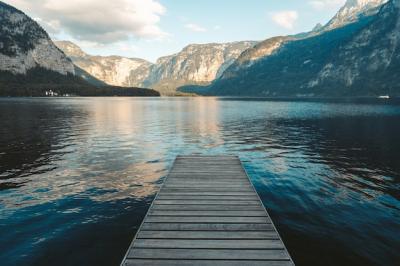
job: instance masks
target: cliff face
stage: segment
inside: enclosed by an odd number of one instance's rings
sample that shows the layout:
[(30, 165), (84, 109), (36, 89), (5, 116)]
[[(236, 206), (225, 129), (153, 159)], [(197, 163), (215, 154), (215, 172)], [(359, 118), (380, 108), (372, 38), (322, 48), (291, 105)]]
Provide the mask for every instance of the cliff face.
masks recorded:
[(345, 87), (350, 91), (358, 90), (366, 93), (397, 94), (400, 80), (399, 74), (400, 68), (400, 0), (392, 0), (388, 4), (384, 5), (378, 14), (376, 15), (371, 23), (360, 31), (348, 42), (343, 44), (338, 50), (335, 56), (327, 60), (315, 78), (311, 80), (306, 86), (311, 89), (326, 88), (337, 86)]
[(66, 57), (64, 53), (57, 48), (51, 40), (46, 32), (34, 21), (22, 12), (0, 1), (0, 71), (7, 71), (16, 74), (26, 74), (29, 70), (37, 67), (56, 72), (63, 75), (74, 74), (75, 72), (73, 63)]
[(153, 64), (142, 59), (131, 58), (127, 58), (116, 56), (92, 56), (85, 53), (76, 45), (71, 42), (65, 41), (59, 41), (55, 44), (66, 53), (76, 65), (98, 79), (108, 84), (122, 86), (133, 86), (150, 87), (156, 89), (165, 94), (171, 94), (175, 93), (177, 87), (189, 84), (208, 84), (215, 79), (219, 77), (236, 58), (245, 50), (253, 46), (256, 42), (239, 42), (220, 44), (195, 44), (187, 46), (180, 52), (173, 55), (160, 58)]
[(318, 35), (327, 31), (342, 27), (356, 21), (362, 17), (370, 16), (375, 14), (379, 11), (379, 7), (388, 0), (348, 0), (345, 4), (326, 25), (317, 24), (312, 31), (290, 36), (280, 36), (267, 39), (248, 49), (242, 53), (234, 63), (223, 73), (222, 78), (227, 78), (235, 76), (237, 72), (240, 72), (241, 70), (251, 66), (255, 62), (260, 59), (264, 59), (269, 56), (278, 51), (281, 46), (287, 42), (312, 37)]
[(380, 6), (381, 6), (389, 0), (348, 0), (345, 4), (335, 15), (327, 24), (320, 29), (324, 31), (329, 30), (343, 26), (356, 21), (363, 16), (368, 16), (376, 14), (379, 10)]
[(399, 0), (391, 0), (375, 11), (359, 15), (357, 20), (331, 30), (327, 30), (299, 39), (294, 39), (284, 42), (270, 54), (260, 58), (238, 71), (231, 71), (224, 75), (209, 86), (201, 88), (191, 87), (182, 88), (186, 91), (195, 91), (215, 95), (287, 96), (373, 96), (390, 94), (399, 96), (400, 78), (399, 74), (400, 66), (400, 58), (399, 43), (400, 39)]
[(117, 56), (93, 56), (85, 53), (80, 47), (73, 43), (68, 41), (56, 41), (55, 43), (65, 54), (71, 58), (75, 65), (82, 69), (94, 77), (110, 85), (129, 87), (141, 86), (145, 78), (147, 77), (151, 63), (146, 61), (146, 60), (134, 58), (128, 58)]
[(220, 77), (221, 79), (228, 78), (235, 76), (241, 69), (250, 67), (254, 62), (261, 58), (272, 55), (276, 51), (281, 47), (281, 45), (288, 41), (293, 39), (293, 37), (283, 36), (278, 36), (265, 40), (246, 50), (222, 73)]
[(148, 78), (144, 81), (143, 85), (157, 89), (165, 93), (170, 93), (175, 91), (177, 87), (189, 84), (208, 84), (215, 79), (219, 77), (236, 58), (245, 50), (253, 46), (256, 42), (245, 41), (241, 42), (225, 43), (219, 44), (215, 43), (209, 44), (193, 44), (186, 47), (180, 52), (176, 54), (158, 59), (155, 65), (152, 66)]

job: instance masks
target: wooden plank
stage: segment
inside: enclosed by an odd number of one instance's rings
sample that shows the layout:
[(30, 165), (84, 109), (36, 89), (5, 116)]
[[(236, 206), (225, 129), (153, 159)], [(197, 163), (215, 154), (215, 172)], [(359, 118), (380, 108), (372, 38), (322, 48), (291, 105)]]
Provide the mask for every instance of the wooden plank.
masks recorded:
[(267, 231), (270, 230), (275, 230), (271, 223), (253, 224), (222, 224), (214, 223), (210, 224), (198, 223), (193, 223), (189, 224), (185, 223), (182, 224), (178, 223), (143, 223), (141, 230), (150, 230), (173, 231), (224, 231), (228, 232), (235, 231), (233, 232), (244, 231), (258, 231), (263, 230)]
[(245, 260), (289, 260), (287, 253), (283, 250), (244, 250), (220, 249), (167, 249), (169, 248), (161, 249), (133, 248), (129, 252), (127, 258), (139, 258), (144, 259), (148, 258), (155, 259), (223, 259), (227, 259), (236, 260), (240, 259)]
[(228, 196), (224, 195), (174, 195), (168, 195), (162, 194), (164, 195), (159, 195), (158, 198), (160, 200), (172, 200), (170, 199), (177, 200), (220, 200), (218, 199), (225, 200), (252, 200), (257, 199), (254, 195), (250, 195), (246, 196), (241, 195), (239, 199), (237, 196), (231, 195)]
[(192, 156), (178, 156), (160, 191), (153, 202), (128, 251), (121, 265), (260, 265), (281, 266), (294, 265), (271, 220), (261, 202), (238, 158), (234, 156)]
[(256, 205), (193, 205), (188, 204), (184, 205), (152, 205), (152, 210), (200, 210), (219, 211), (243, 211), (260, 210), (260, 206)]
[(225, 188), (195, 188), (191, 187), (192, 188), (166, 188), (161, 192), (250, 192), (252, 191), (248, 188), (229, 188), (231, 189)]
[(139, 239), (143, 238), (144, 239), (272, 239), (279, 240), (278, 234), (274, 231), (242, 231), (233, 233), (229, 231), (142, 231), (138, 233), (137, 238)]
[(144, 222), (151, 223), (207, 223), (266, 223), (270, 219), (266, 217), (220, 217), (198, 216), (193, 216), (189, 217), (183, 216), (147, 216)]
[(181, 260), (166, 259), (162, 260), (158, 259), (127, 259), (123, 265), (126, 266), (134, 266), (138, 265), (143, 266), (217, 266), (267, 266), (293, 266), (290, 260), (273, 261), (269, 260), (270, 261), (262, 260), (203, 260), (205, 259), (197, 260), (185, 260), (179, 259)]
[(178, 204), (185, 205), (183, 204), (200, 205), (260, 205), (260, 202), (256, 200), (242, 200), (238, 201), (224, 200), (218, 200), (220, 201), (212, 200), (164, 200), (158, 199), (153, 203), (158, 205), (169, 204)]
[(188, 187), (198, 189), (202, 188), (207, 189), (216, 189), (218, 188), (227, 190), (232, 189), (242, 188), (244, 189), (246, 188), (250, 190), (252, 186), (248, 185), (235, 185), (231, 184), (221, 185), (203, 184), (192, 185), (188, 186), (182, 185), (170, 185), (166, 184), (165, 187), (165, 189), (187, 189)]
[(167, 210), (150, 210), (149, 213), (150, 216), (221, 216), (230, 217), (228, 216), (235, 217), (266, 217), (266, 213), (261, 210), (245, 211), (227, 211), (229, 210), (224, 211), (218, 210), (219, 211), (203, 210), (190, 211), (188, 210), (175, 211)]
[(167, 184), (181, 184), (189, 185), (193, 183), (197, 183), (214, 184), (249, 184), (249, 182), (241, 180), (242, 179), (233, 180), (235, 179), (218, 179), (214, 178), (210, 179), (200, 178), (190, 178), (192, 179), (184, 178), (174, 178), (176, 179), (169, 180), (164, 183)]
[(171, 192), (163, 191), (158, 193), (159, 196), (164, 195), (184, 195), (193, 196), (204, 195), (211, 196), (215, 195), (220, 196), (241, 196), (237, 198), (239, 198), (242, 196), (254, 196), (254, 193), (250, 192), (252, 191), (242, 192), (233, 192), (229, 191), (217, 192), (188, 192), (184, 191), (176, 192)]
[(214, 239), (209, 240), (200, 239), (196, 239), (196, 241), (184, 239), (136, 239), (133, 248), (161, 248), (184, 249), (247, 249), (283, 249), (284, 247), (280, 240), (270, 239), (255, 240), (241, 239), (243, 240), (233, 239), (216, 240)]

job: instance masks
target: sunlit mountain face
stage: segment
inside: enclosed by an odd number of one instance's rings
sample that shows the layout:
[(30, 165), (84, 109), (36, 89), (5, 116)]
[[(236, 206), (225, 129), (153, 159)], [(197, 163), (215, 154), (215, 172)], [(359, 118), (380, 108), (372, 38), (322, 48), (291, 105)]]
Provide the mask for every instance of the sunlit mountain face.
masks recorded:
[[(241, 55), (237, 61), (209, 86), (204, 87), (186, 86), (181, 91), (193, 91), (210, 95), (246, 95), (275, 97), (279, 96), (312, 97), (343, 97), (366, 96), (376, 97), (382, 95), (399, 95), (397, 70), (399, 63), (398, 47), (397, 42), (399, 26), (398, 22), (399, 14), (399, 4), (397, 0), (386, 2), (359, 2), (349, 1), (326, 26), (305, 34), (269, 39), (257, 45)], [(350, 17), (344, 21), (346, 14)]]

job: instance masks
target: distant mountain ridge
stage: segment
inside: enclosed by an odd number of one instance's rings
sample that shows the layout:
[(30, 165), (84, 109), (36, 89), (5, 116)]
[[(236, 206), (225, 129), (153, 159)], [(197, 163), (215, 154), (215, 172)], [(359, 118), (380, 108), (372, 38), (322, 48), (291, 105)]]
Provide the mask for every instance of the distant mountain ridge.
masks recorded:
[(128, 58), (117, 56), (93, 56), (85, 53), (80, 47), (73, 43), (68, 41), (56, 41), (55, 44), (69, 56), (75, 64), (96, 78), (108, 84), (120, 86), (135, 86), (148, 87), (156, 89), (164, 94), (174, 94), (179, 86), (191, 84), (208, 84), (221, 75), (225, 69), (229, 67), (242, 52), (256, 44), (254, 41), (246, 41), (227, 43), (191, 44), (184, 48), (179, 52), (172, 55), (159, 58), (155, 64), (142, 59), (132, 58)]
[[(212, 95), (274, 96), (356, 96), (399, 95), (400, 73), (400, 59), (399, 50), (400, 32), (398, 4), (400, 0), (393, 0), (389, 1), (373, 1), (372, 9), (365, 9), (366, 1), (360, 7), (361, 13), (356, 13), (357, 19), (342, 20), (343, 24), (334, 23), (337, 27), (311, 34), (307, 37), (280, 40), (280, 45), (271, 52), (258, 58), (252, 62), (240, 63), (241, 58), (247, 51), (218, 79), (208, 86), (204, 87), (189, 86), (180, 88), (184, 91), (197, 92)], [(355, 14), (343, 11), (355, 1), (351, 0), (337, 13)], [(257, 44), (256, 48), (269, 40)], [(332, 25), (332, 19), (327, 25)], [(385, 2), (381, 7), (380, 2)], [(336, 14), (335, 18), (341, 17)]]
[(77, 66), (91, 75), (107, 84), (111, 85), (129, 87), (142, 86), (143, 81), (148, 75), (150, 69), (151, 63), (145, 60), (136, 58), (127, 58), (119, 56), (93, 56), (86, 53), (77, 45), (69, 41), (55, 41), (55, 43)]
[(161, 58), (152, 66), (148, 78), (142, 83), (146, 87), (151, 87), (167, 94), (175, 92), (177, 87), (190, 84), (209, 84), (223, 73), (235, 60), (245, 50), (253, 46), (257, 42), (249, 41), (240, 41), (242, 42), (222, 43), (196, 44), (189, 45), (182, 49), (179, 53)]

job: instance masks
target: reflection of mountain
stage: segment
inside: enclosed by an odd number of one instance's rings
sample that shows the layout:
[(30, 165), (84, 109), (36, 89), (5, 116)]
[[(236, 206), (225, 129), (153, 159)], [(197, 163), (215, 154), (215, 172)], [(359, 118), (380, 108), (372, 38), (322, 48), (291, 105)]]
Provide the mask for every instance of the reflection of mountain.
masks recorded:
[[(362, 116), (356, 117), (340, 116), (328, 117), (320, 116), (303, 118), (296, 117), (300, 110), (291, 110), (288, 105), (287, 109), (283, 108), (281, 116), (274, 117), (275, 113), (270, 117), (250, 119), (241, 123), (223, 123), (222, 137), (226, 145), (241, 145), (241, 152), (255, 155), (253, 165), (257, 164), (258, 157), (256, 153), (264, 154), (265, 159), (260, 167), (264, 167), (259, 174), (266, 171), (279, 175), (287, 175), (289, 171), (300, 175), (304, 172), (308, 174), (306, 178), (320, 179), (324, 183), (332, 183), (328, 186), (341, 187), (343, 191), (351, 190), (362, 196), (369, 198), (374, 198), (384, 194), (400, 200), (396, 187), (400, 182), (400, 162), (397, 155), (400, 148), (397, 132), (400, 132), (400, 126), (397, 122), (397, 117)], [(323, 108), (326, 113), (335, 113), (338, 107), (335, 103), (332, 110)], [(369, 107), (359, 109), (369, 113)], [(279, 108), (283, 107), (280, 103)]]

